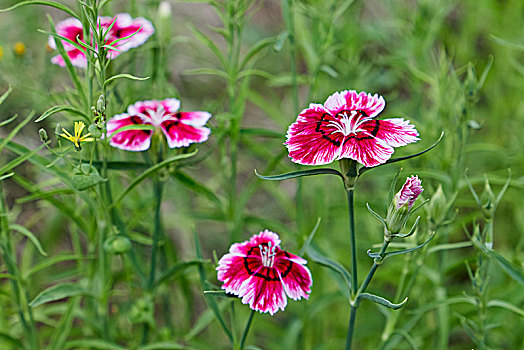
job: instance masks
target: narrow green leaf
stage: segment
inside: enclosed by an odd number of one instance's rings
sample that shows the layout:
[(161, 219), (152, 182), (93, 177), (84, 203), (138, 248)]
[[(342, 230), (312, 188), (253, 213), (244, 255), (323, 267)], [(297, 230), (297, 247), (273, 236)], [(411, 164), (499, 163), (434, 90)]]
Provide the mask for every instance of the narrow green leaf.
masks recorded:
[(358, 298), (358, 299), (363, 298), (363, 299), (367, 299), (383, 306), (396, 310), (400, 308), (405, 305), (408, 299), (408, 297), (405, 298), (401, 303), (397, 304), (393, 303), (382, 297), (373, 294), (367, 293), (361, 293)]
[(173, 173), (173, 177), (179, 181), (182, 184), (194, 192), (199, 193), (203, 195), (212, 201), (220, 208), (223, 206), (219, 198), (215, 194), (215, 193), (204, 185), (198, 182), (183, 172), (179, 170)]
[[(233, 344), (233, 336), (224, 319), (216, 301), (213, 297), (204, 294), (206, 302), (213, 312), (222, 329)], [(207, 289), (208, 282), (207, 281), (205, 269), (203, 265), (199, 265), (198, 267), (201, 285), (201, 287), (203, 290)], [(197, 232), (195, 229), (194, 236), (196, 255), (198, 259), (203, 259), (201, 247)]]
[(116, 207), (124, 198), (128, 193), (149, 176), (164, 167), (178, 160), (190, 158), (196, 154), (198, 150), (196, 150), (190, 153), (177, 155), (167, 159), (151, 167), (145, 171), (140, 175), (134, 179), (130, 185), (113, 201), (112, 207)]
[[(41, 150), (45, 145), (46, 144), (43, 144), (37, 148), (36, 149), (14, 159), (10, 162), (6, 164), (1, 168), (0, 169), (0, 175), (2, 175), (10, 171), (14, 168), (30, 158)], [(0, 146), (0, 150), (2, 149)]]
[(377, 168), (381, 166), (401, 161), (417, 157), (431, 150), (437, 146), (440, 142), (444, 136), (444, 132), (443, 130), (439, 138), (433, 145), (426, 149), (420, 152), (410, 155), (404, 157), (394, 158), (387, 160), (386, 162), (373, 167), (363, 167), (359, 169), (359, 175), (360, 175), (369, 170)]
[(488, 250), (488, 254), (492, 259), (496, 261), (501, 268), (513, 279), (517, 282), (524, 286), (524, 275), (521, 268), (520, 268), (509, 261), (501, 255), (493, 250)]
[(10, 118), (7, 119), (1, 122), (0, 123), (0, 127), (2, 127), (9, 124), (10, 123), (18, 118), (18, 114), (16, 114)]
[(10, 84), (8, 87), (8, 90), (0, 96), (0, 105), (2, 105), (2, 104), (8, 97), (12, 91), (12, 88)]
[(213, 53), (219, 60), (222, 66), (226, 71), (229, 65), (223, 54), (213, 41), (206, 35), (199, 30), (194, 26), (190, 26), (190, 29), (196, 38), (202, 43), (210, 49)]
[(255, 168), (255, 173), (258, 178), (265, 180), (270, 180), (277, 181), (290, 179), (299, 177), (308, 176), (327, 174), (335, 175), (340, 176), (343, 180), (343, 175), (338, 171), (334, 169), (328, 168), (322, 168), (318, 169), (315, 169), (300, 171), (293, 172), (282, 174), (270, 176), (265, 176), (258, 174)]
[(14, 175), (16, 174), (13, 172), (0, 176), (0, 181), (2, 181), (13, 176)]
[(348, 293), (351, 289), (351, 276), (349, 272), (341, 264), (326, 257), (317, 251), (311, 246), (309, 246), (306, 251), (309, 258), (313, 261), (319, 264), (332, 270), (337, 273), (342, 277), (345, 282)]
[(170, 350), (187, 349), (187, 347), (178, 343), (169, 341), (162, 341), (164, 342), (159, 342), (153, 343), (139, 347), (137, 350)]
[(155, 287), (161, 286), (161, 284), (174, 278), (179, 274), (183, 272), (187, 269), (193, 266), (199, 266), (204, 264), (209, 263), (209, 260), (196, 259), (194, 260), (178, 263), (171, 267), (158, 278), (155, 283)]
[(146, 124), (132, 124), (134, 125), (129, 125), (121, 127), (110, 134), (109, 139), (113, 138), (116, 134), (126, 131), (131, 130), (149, 130), (154, 131), (155, 129), (156, 128), (152, 125)]
[(16, 8), (28, 5), (43, 5), (53, 7), (63, 11), (78, 19), (79, 19), (79, 17), (74, 11), (70, 9), (66, 6), (57, 2), (51, 1), (46, 1), (30, 0), (28, 1), (23, 1), (16, 4), (8, 8), (4, 9), (0, 9), (0, 13), (5, 12), (16, 9)]
[(99, 339), (85, 339), (81, 340), (76, 340), (70, 341), (65, 344), (65, 349), (89, 349), (110, 350), (130, 350), (126, 348), (114, 343), (107, 341)]
[(191, 69), (184, 71), (185, 74), (196, 75), (212, 75), (219, 76), (225, 79), (229, 78), (226, 72), (223, 71), (218, 69), (212, 68), (197, 68), (195, 69)]
[(489, 301), (488, 300), (487, 306), (490, 307), (500, 307), (512, 312), (513, 312), (522, 317), (524, 317), (524, 311), (523, 309), (516, 306), (503, 300), (494, 299)]
[(40, 254), (44, 256), (47, 256), (47, 254), (43, 249), (38, 239), (33, 233), (23, 226), (16, 224), (11, 224), (9, 229), (17, 231), (28, 238), (33, 244), (37, 249)]
[(391, 203), (395, 194), (395, 192), (396, 184), (401, 173), (403, 169), (404, 168), (400, 168), (396, 174), (390, 186), (389, 190), (388, 203)]
[(24, 281), (34, 274), (42, 270), (64, 261), (77, 260), (94, 258), (92, 257), (88, 257), (80, 255), (68, 254), (64, 255), (59, 255), (53, 256), (43, 260), (36, 264), (30, 269), (24, 273), (23, 277)]
[(385, 226), (386, 226), (386, 224), (383, 218), (377, 213), (369, 206), (369, 203), (366, 203), (367, 208), (370, 213), (380, 222)]
[(259, 136), (275, 138), (282, 139), (284, 136), (281, 132), (270, 130), (258, 128), (243, 128), (245, 129), (240, 129), (240, 132), (241, 136)]
[(470, 247), (473, 245), (471, 241), (466, 241), (464, 242), (458, 242), (454, 243), (440, 244), (432, 247), (428, 249), (428, 254), (429, 254), (440, 251), (447, 250), (458, 249), (463, 248)]
[(13, 129), (5, 139), (3, 139), (1, 144), (0, 145), (0, 153), (10, 140), (12, 140), (16, 135), (33, 117), (35, 113), (32, 111), (26, 118)]
[(397, 255), (404, 254), (417, 250), (421, 248), (430, 242), (435, 235), (435, 233), (433, 232), (427, 241), (415, 247), (407, 249), (390, 252), (386, 252), (384, 255), (383, 259), (385, 259), (389, 257)]
[[(144, 162), (122, 161), (109, 161), (106, 163), (107, 169), (114, 170), (126, 170), (141, 169), (148, 168), (150, 165)], [(103, 165), (103, 161), (97, 161), (83, 160), (83, 164), (90, 164), (98, 169), (101, 169)], [(80, 159), (72, 159), (72, 161), (76, 163)]]
[(73, 190), (65, 188), (58, 188), (60, 189), (50, 190), (52, 191), (42, 192), (38, 191), (31, 194), (27, 196), (16, 199), (16, 204), (21, 204), (36, 200), (52, 197), (59, 195), (71, 195), (75, 193)]
[(48, 350), (61, 350), (64, 346), (73, 326), (74, 317), (74, 313), (77, 309), (80, 303), (80, 299), (76, 298), (75, 299), (69, 300), (67, 309), (61, 318), (50, 339), (49, 346)]
[(253, 46), (252, 46), (242, 60), (239, 70), (242, 71), (251, 60), (259, 53), (265, 48), (274, 43), (277, 40), (274, 38), (267, 38), (259, 41)]
[(36, 307), (43, 304), (54, 301), (69, 297), (78, 296), (91, 296), (94, 294), (92, 292), (79, 285), (78, 283), (62, 283), (48, 288), (39, 293), (29, 304), (32, 307)]
[(118, 74), (111, 77), (107, 79), (104, 83), (104, 87), (106, 87), (108, 84), (117, 79), (128, 79), (138, 81), (142, 81), (147, 80), (151, 77), (142, 77), (144, 78), (134, 76), (130, 74), (122, 73), (123, 74)]
[(307, 249), (312, 241), (319, 227), (321, 220), (321, 219), (319, 216), (316, 223), (304, 244), (300, 250), (298, 255), (301, 256), (303, 256), (307, 250)]
[(74, 107), (67, 105), (60, 105), (58, 106), (54, 106), (45, 111), (40, 117), (35, 120), (36, 123), (40, 122), (44, 120), (48, 117), (54, 114), (61, 112), (69, 112), (75, 115), (78, 115), (83, 117), (87, 119), (88, 118), (85, 114), (85, 113)]
[(282, 49), (285, 43), (289, 37), (290, 35), (289, 31), (286, 30), (278, 35), (275, 42), (274, 47), (274, 51), (276, 52), (280, 52)]

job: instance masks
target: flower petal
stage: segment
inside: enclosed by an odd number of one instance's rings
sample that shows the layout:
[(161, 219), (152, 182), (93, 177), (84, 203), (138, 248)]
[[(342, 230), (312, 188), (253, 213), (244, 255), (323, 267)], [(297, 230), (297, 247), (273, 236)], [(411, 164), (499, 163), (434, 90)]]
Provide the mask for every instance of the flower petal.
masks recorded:
[(384, 141), (389, 145), (393, 147), (399, 147), (421, 140), (418, 138), (419, 134), (414, 125), (410, 124), (408, 119), (406, 122), (403, 118), (394, 118), (390, 119), (365, 122), (360, 127), (367, 130), (374, 128), (373, 122), (378, 122), (378, 130), (375, 136), (379, 139)]
[(343, 150), (339, 158), (350, 158), (355, 160), (367, 167), (372, 167), (384, 163), (390, 158), (394, 151), (392, 147), (388, 145), (366, 132), (358, 132), (349, 136), (348, 136), (343, 146)]
[(161, 128), (167, 139), (169, 147), (172, 148), (186, 147), (193, 143), (200, 143), (206, 141), (208, 138), (210, 133), (210, 129), (200, 126), (196, 127), (186, 124), (179, 120), (173, 119), (169, 119), (171, 120), (166, 120), (161, 123)]
[(119, 50), (109, 50), (108, 57), (112, 59), (118, 56), (122, 53), (145, 43), (150, 36), (154, 33), (154, 28), (151, 22), (141, 17), (133, 19), (128, 13), (121, 13), (111, 17), (101, 17), (100, 22), (102, 26), (108, 28), (113, 22), (115, 22), (110, 31), (106, 37), (106, 44), (109, 45), (113, 44), (117, 40), (132, 35), (131, 37), (117, 42), (113, 45)]
[(346, 108), (349, 110), (359, 110), (364, 112), (369, 118), (373, 118), (379, 114), (383, 110), (385, 106), (385, 101), (383, 97), (377, 94), (373, 95), (363, 92), (358, 93), (354, 90), (347, 90), (340, 92), (345, 96), (346, 102)]
[(204, 126), (211, 117), (212, 116), (211, 114), (207, 112), (197, 111), (192, 111), (190, 112), (178, 112), (177, 115), (178, 119), (184, 123), (188, 125), (195, 126)]
[(275, 258), (275, 266), (279, 272), (286, 293), (291, 299), (296, 300), (303, 298), (308, 299), (311, 291), (312, 279), (311, 274), (308, 268), (297, 262), (298, 261), (306, 263), (304, 259), (284, 251), (280, 251)]
[(258, 246), (258, 245), (271, 242), (272, 247), (279, 246), (281, 242), (279, 237), (278, 234), (266, 229), (267, 230), (262, 231), (257, 235), (253, 235), (250, 239), (249, 243), (253, 246)]
[[(278, 274), (275, 269), (272, 268), (262, 267), (257, 274), (244, 281), (241, 287), (239, 296), (242, 296), (242, 303), (249, 304), (251, 309), (264, 313), (268, 312), (273, 316), (279, 309), (284, 310), (287, 304), (287, 299), (282, 282), (280, 280)], [(258, 277), (258, 274), (266, 276), (266, 278)]]
[(302, 111), (295, 122), (289, 128), (287, 132), (287, 140), (284, 144), (288, 147), (289, 156), (293, 162), (306, 165), (319, 165), (331, 163), (339, 156), (342, 143), (344, 138), (343, 133), (339, 132), (336, 126), (332, 122), (336, 120), (324, 106), (317, 104), (310, 104), (309, 108)]
[(226, 254), (219, 260), (217, 270), (218, 280), (225, 283), (221, 287), (227, 292), (235, 295), (242, 296), (241, 291), (242, 283), (251, 277), (255, 272), (259, 270), (262, 265), (260, 258), (249, 258), (240, 256), (233, 254)]
[[(75, 66), (79, 68), (86, 68), (87, 66), (87, 58), (86, 58), (84, 53), (77, 49), (73, 49), (75, 50), (66, 51), (73, 66)], [(62, 56), (61, 55), (57, 55), (51, 58), (51, 62), (58, 65), (62, 67), (65, 67), (65, 62)]]
[[(83, 28), (81, 23), (78, 19), (74, 18), (68, 18), (62, 21), (61, 21), (56, 24), (55, 29), (57, 34), (66, 38), (74, 42), (78, 42), (77, 37), (83, 40)], [(76, 47), (66, 41), (62, 40), (63, 47), (67, 51), (75, 49)], [(49, 47), (56, 50), (56, 44), (54, 36), (49, 36), (48, 43)]]
[[(153, 132), (152, 130), (128, 130), (126, 131), (120, 132), (113, 136), (109, 142), (111, 146), (124, 150), (133, 151), (142, 151), (148, 149), (151, 143), (151, 139)], [(110, 135), (117, 130), (125, 126), (132, 125), (151, 124), (149, 121), (138, 115), (132, 115), (125, 113), (111, 118), (107, 123), (107, 129), (108, 135)]]

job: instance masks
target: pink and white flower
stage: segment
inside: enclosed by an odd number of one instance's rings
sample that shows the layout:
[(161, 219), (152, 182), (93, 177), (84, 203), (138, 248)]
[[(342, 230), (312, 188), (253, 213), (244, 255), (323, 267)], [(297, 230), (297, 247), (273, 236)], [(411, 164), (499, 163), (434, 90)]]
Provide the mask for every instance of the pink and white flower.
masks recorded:
[(353, 159), (367, 167), (375, 166), (386, 162), (391, 156), (394, 151), (394, 147), (400, 147), (419, 140), (417, 129), (402, 118), (396, 118), (380, 120), (374, 118), (385, 108), (385, 102), (383, 97), (377, 94), (373, 95), (363, 92), (358, 93), (353, 89), (340, 92), (336, 92), (327, 98), (324, 104), (312, 104), (301, 112), (295, 122), (289, 127), (285, 144), (289, 152), (289, 156), (293, 162), (306, 165), (321, 165), (345, 158)]
[(409, 211), (418, 197), (423, 191), (423, 186), (422, 188), (421, 180), (415, 175), (411, 175), (413, 176), (407, 178), (406, 181), (401, 189), (396, 195), (394, 199), (395, 204), (397, 209), (408, 204)]
[(175, 148), (186, 147), (193, 143), (200, 143), (207, 140), (211, 130), (204, 126), (211, 116), (210, 113), (201, 111), (183, 112), (179, 111), (180, 105), (180, 101), (176, 99), (172, 98), (159, 101), (155, 100), (143, 101), (138, 102), (128, 107), (127, 113), (123, 113), (115, 116), (107, 121), (107, 131), (110, 138), (110, 145), (123, 150), (134, 151), (141, 151), (149, 149), (154, 130), (126, 130), (115, 133), (118, 129), (131, 125), (150, 125), (161, 131), (165, 135), (169, 148)]
[[(113, 46), (116, 50), (110, 49), (108, 51), (107, 58), (112, 59), (124, 52), (141, 45), (154, 33), (154, 28), (150, 21), (140, 17), (133, 19), (128, 13), (122, 13), (112, 17), (99, 17), (98, 21), (98, 25), (106, 30), (110, 29), (105, 36), (105, 45)], [(83, 28), (81, 22), (75, 18), (69, 18), (58, 23), (55, 28), (58, 35), (62, 36), (76, 43), (81, 42), (85, 44)], [(84, 69), (87, 65), (87, 59), (83, 51), (66, 41), (62, 40), (62, 43), (73, 65)], [(52, 63), (57, 64), (63, 67), (66, 64), (61, 56), (57, 55), (52, 58)], [(55, 38), (50, 35), (48, 44), (51, 48), (56, 49), (56, 45)]]
[(239, 296), (244, 304), (249, 304), (250, 309), (264, 313), (268, 312), (273, 316), (279, 309), (284, 310), (287, 304), (287, 297), (297, 301), (303, 298), (308, 299), (311, 291), (312, 279), (309, 269), (304, 266), (307, 262), (302, 258), (280, 249), (280, 240), (278, 234), (266, 230), (252, 236), (249, 241), (233, 244), (228, 253), (223, 256), (218, 263), (218, 280), (224, 282), (222, 288), (228, 293)]

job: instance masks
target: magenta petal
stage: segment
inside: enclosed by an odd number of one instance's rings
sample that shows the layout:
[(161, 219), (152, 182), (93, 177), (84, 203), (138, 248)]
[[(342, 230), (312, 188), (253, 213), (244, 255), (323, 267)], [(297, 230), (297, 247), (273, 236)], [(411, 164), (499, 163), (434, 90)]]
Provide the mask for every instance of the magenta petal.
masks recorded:
[[(123, 150), (134, 151), (142, 151), (147, 149), (150, 147), (153, 130), (128, 130), (126, 131), (120, 132), (113, 136), (110, 141), (110, 145)], [(110, 135), (114, 132), (122, 127), (129, 125), (146, 124), (150, 124), (138, 115), (131, 115), (124, 113), (125, 114), (118, 115), (108, 120), (107, 127), (108, 135)]]
[[(106, 44), (109, 45), (113, 44), (118, 50), (111, 50), (108, 54), (108, 58), (114, 58), (118, 56), (122, 53), (132, 48), (135, 48), (145, 43), (150, 36), (154, 33), (154, 28), (150, 21), (140, 17), (133, 19), (128, 13), (121, 13), (113, 17), (101, 17), (101, 26), (106, 27), (110, 27), (114, 20), (115, 23), (106, 37)], [(117, 42), (115, 43), (116, 40), (131, 36), (131, 37)]]
[[(81, 23), (78, 19), (74, 18), (69, 18), (64, 20), (57, 23), (55, 29), (57, 34), (66, 38), (74, 42), (78, 42), (77, 38), (83, 41), (83, 28)], [(66, 41), (62, 40), (62, 45), (66, 51), (76, 49), (74, 45), (71, 44)], [(56, 49), (56, 44), (54, 36), (49, 36), (48, 44), (51, 48)]]
[[(250, 270), (246, 270), (244, 257), (232, 254), (225, 254), (219, 261), (217, 269), (218, 273), (218, 280), (225, 283), (221, 287), (227, 292), (241, 297), (244, 295), (241, 291), (242, 283), (251, 277)], [(248, 258), (249, 266), (256, 271), (261, 266), (260, 259)]]
[(289, 152), (289, 156), (293, 162), (306, 165), (319, 165), (331, 163), (340, 155), (340, 147), (344, 139), (344, 135), (336, 130), (338, 129), (333, 124), (335, 119), (328, 110), (321, 105), (311, 103), (309, 108), (302, 111), (295, 122), (289, 128), (287, 132), (287, 140), (285, 143)]
[[(67, 51), (67, 54), (73, 66), (80, 68), (86, 68), (87, 66), (87, 59), (82, 51), (81, 51), (77, 49), (73, 49), (75, 50)], [(65, 67), (65, 62), (62, 56), (61, 55), (57, 55), (51, 58), (51, 62), (58, 65), (62, 67)]]
[(174, 119), (170, 119), (162, 122), (161, 126), (162, 130), (166, 137), (170, 148), (175, 148), (186, 147), (193, 143), (200, 143), (206, 141), (208, 138), (210, 133), (210, 129), (203, 127), (195, 127), (184, 123), (184, 122)]
[(197, 111), (193, 111), (189, 112), (179, 112), (177, 115), (180, 121), (184, 122), (186, 124), (194, 126), (204, 126), (211, 117), (211, 114), (207, 112)]
[(376, 166), (385, 162), (390, 158), (394, 151), (392, 147), (364, 132), (358, 132), (355, 136), (348, 138), (344, 144), (340, 158), (349, 158), (357, 161), (367, 167), (371, 167)]
[(406, 121), (402, 118), (395, 118), (391, 119), (379, 120), (379, 128), (376, 137), (384, 141), (389, 145), (393, 147), (398, 147), (407, 145), (407, 144), (415, 142), (419, 140), (418, 136), (418, 132), (415, 128), (415, 126)]
[(254, 246), (258, 246), (258, 245), (271, 242), (271, 245), (275, 247), (275, 246), (279, 246), (281, 242), (279, 237), (278, 234), (277, 234), (266, 229), (258, 234), (259, 235), (253, 235), (250, 239), (249, 241), (250, 245)]
[[(281, 281), (274, 275), (277, 280), (268, 280), (256, 276), (252, 276), (243, 282), (241, 289), (242, 299), (242, 303), (249, 304), (251, 309), (264, 313), (268, 312), (273, 316), (279, 309), (284, 310), (287, 304), (287, 298)], [(267, 272), (262, 271), (261, 273), (270, 275), (275, 273), (273, 269), (262, 267), (261, 270), (272, 270)]]
[(369, 118), (373, 118), (377, 115), (384, 109), (385, 105), (385, 101), (383, 97), (377, 94), (373, 95), (363, 92), (358, 93), (354, 90), (340, 92), (344, 94), (346, 99), (346, 105), (348, 110), (360, 110), (364, 112)]
[[(302, 298), (308, 299), (311, 291), (312, 279), (311, 274), (308, 268), (299, 263), (297, 263), (281, 255), (275, 263), (277, 268), (281, 274), (281, 279), (287, 295), (294, 300), (298, 300)], [(299, 257), (295, 256), (295, 257), (305, 262), (305, 260)], [(284, 252), (288, 256), (292, 254)]]

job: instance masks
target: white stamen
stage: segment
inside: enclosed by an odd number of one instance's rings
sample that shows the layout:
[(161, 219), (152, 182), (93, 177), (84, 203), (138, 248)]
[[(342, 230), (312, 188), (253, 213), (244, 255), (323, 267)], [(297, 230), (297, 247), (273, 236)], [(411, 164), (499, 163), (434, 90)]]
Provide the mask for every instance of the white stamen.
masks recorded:
[(333, 126), (336, 130), (332, 132), (332, 134), (337, 133), (342, 133), (345, 137), (353, 133), (356, 133), (364, 130), (357, 128), (364, 120), (358, 121), (359, 112), (355, 111), (351, 111), (349, 116), (346, 112), (340, 114), (341, 118), (336, 121), (329, 121), (328, 126)]
[(274, 262), (274, 258), (276, 254), (275, 252), (276, 246), (272, 246), (270, 241), (269, 243), (268, 241), (267, 246), (265, 246), (261, 244), (259, 246), (261, 258), (263, 266), (268, 267), (273, 267)]

